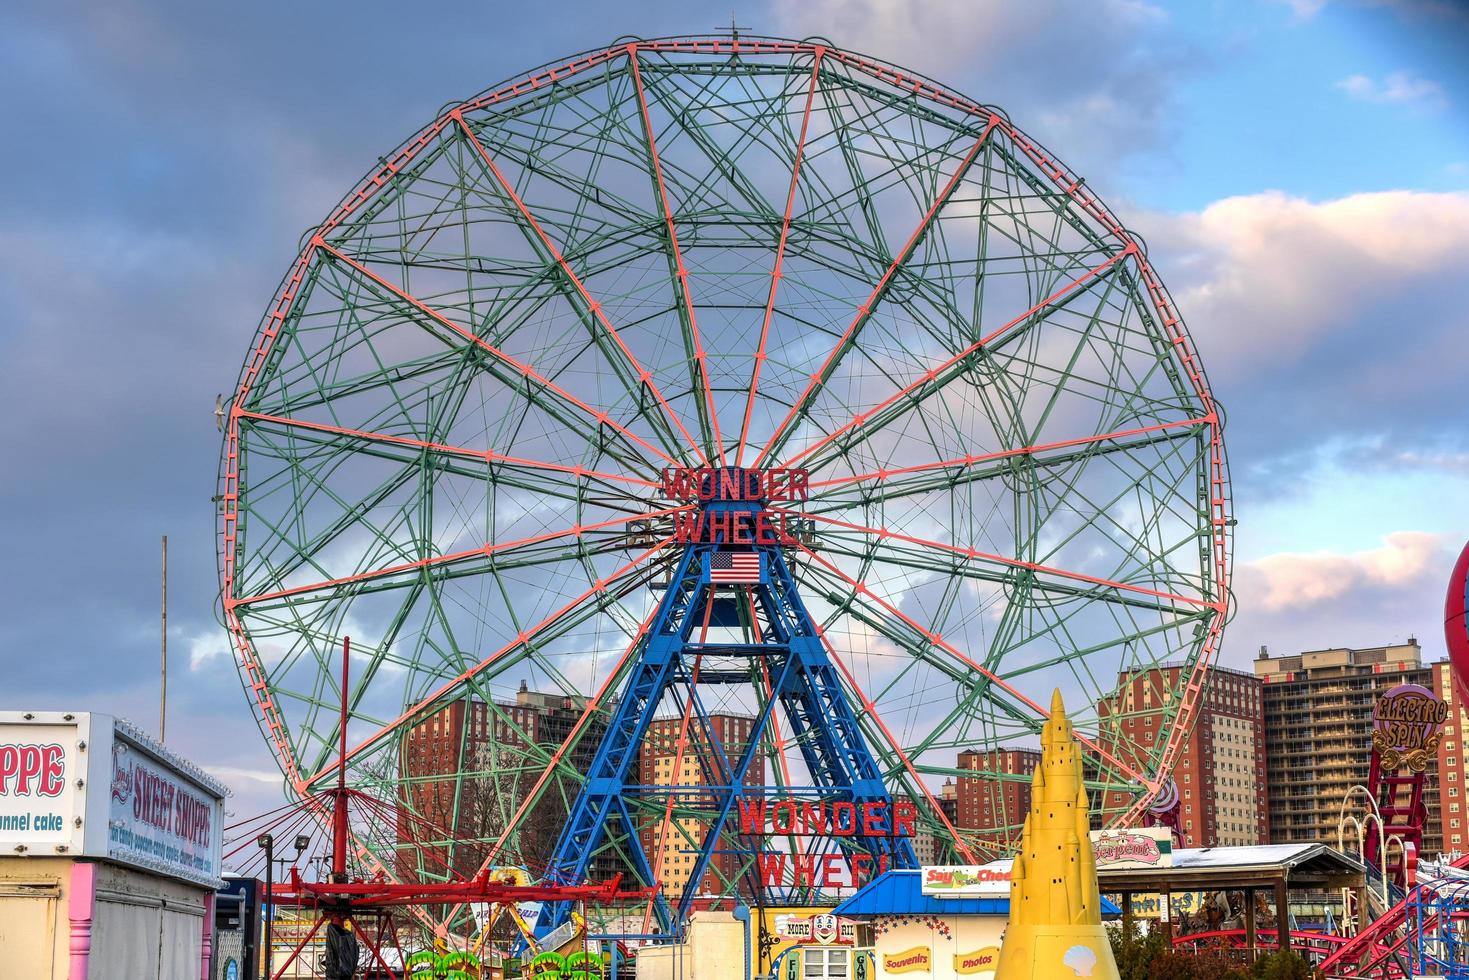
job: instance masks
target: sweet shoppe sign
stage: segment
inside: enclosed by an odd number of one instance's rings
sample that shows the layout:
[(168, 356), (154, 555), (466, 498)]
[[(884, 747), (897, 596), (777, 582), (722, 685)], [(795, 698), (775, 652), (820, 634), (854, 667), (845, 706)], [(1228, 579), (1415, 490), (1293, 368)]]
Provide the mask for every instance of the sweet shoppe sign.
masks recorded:
[(106, 859), (211, 888), (220, 885), (223, 786), (125, 722), (106, 715), (81, 712), (32, 712), (0, 711), (0, 853), (18, 856), (64, 856)]

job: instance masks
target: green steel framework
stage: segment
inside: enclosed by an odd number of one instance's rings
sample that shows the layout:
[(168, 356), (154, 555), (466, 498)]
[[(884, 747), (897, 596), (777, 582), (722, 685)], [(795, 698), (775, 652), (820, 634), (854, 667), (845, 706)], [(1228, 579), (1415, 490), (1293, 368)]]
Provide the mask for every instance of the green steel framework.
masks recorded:
[[(401, 816), (353, 826), (355, 857), (363, 871), (421, 879), (466, 877), (485, 864), (545, 865), (548, 814), (564, 813), (580, 785), (578, 767), (643, 641), (663, 577), (677, 560), (670, 517), (688, 504), (659, 497), (659, 470), (671, 466), (807, 467), (813, 496), (788, 508), (806, 529), (792, 568), (892, 790), (920, 803), (924, 823), (961, 859), (1002, 849), (1018, 827), (964, 825), (943, 815), (941, 784), (964, 775), (993, 808), (1021, 774), (959, 769), (958, 752), (1035, 744), (1051, 687), (1061, 686), (1086, 745), (1093, 800), (1109, 822), (1136, 821), (1165, 780), (1190, 726), (1226, 616), (1231, 523), (1220, 413), (1183, 325), (1141, 244), (1075, 177), (1004, 116), (915, 74), (815, 41), (719, 37), (627, 41), (544, 68), (455, 106), (392, 153), (310, 234), (261, 325), (231, 400), (220, 474), (222, 607), (249, 697), (294, 793), (307, 797), (336, 778), (339, 638), (352, 635), (348, 784), (393, 803)], [(1122, 737), (1119, 673), (1182, 662), (1178, 683), (1124, 714), (1168, 735), (1151, 746)], [(540, 741), (513, 704), (519, 684), (563, 696), (576, 724), (556, 742)], [(760, 750), (770, 783), (801, 782), (799, 755), (774, 727)], [(711, 714), (758, 711), (762, 679), (754, 666), (748, 691), (705, 706)], [(645, 819), (698, 846), (678, 809), (639, 801)], [(718, 873), (727, 892), (743, 868)]]

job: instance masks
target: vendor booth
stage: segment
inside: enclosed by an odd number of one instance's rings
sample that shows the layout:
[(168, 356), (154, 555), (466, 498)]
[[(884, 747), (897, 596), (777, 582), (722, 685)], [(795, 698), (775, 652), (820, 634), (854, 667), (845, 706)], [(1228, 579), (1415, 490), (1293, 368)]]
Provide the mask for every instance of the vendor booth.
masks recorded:
[[(993, 976), (1009, 913), (1009, 861), (1002, 867), (930, 867), (919, 870), (894, 870), (881, 875), (836, 907), (835, 914), (859, 921), (857, 933), (859, 952), (867, 952), (874, 980), (895, 977), (913, 980), (930, 977), (986, 980)], [(1103, 899), (1103, 917), (1117, 918), (1121, 909)]]
[(125, 722), (101, 714), (0, 711), (0, 965), (0, 975), (39, 980), (175, 980), (210, 976), (214, 891), (223, 884), (220, 878), (223, 786)]

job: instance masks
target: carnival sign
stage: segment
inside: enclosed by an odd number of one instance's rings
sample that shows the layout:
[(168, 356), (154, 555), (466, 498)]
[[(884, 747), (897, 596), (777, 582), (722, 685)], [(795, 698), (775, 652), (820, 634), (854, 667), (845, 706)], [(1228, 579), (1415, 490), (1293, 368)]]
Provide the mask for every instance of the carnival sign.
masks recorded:
[(970, 975), (987, 973), (992, 975), (998, 964), (1000, 950), (998, 946), (989, 946), (974, 951), (954, 954), (954, 973), (961, 975)]
[(111, 747), (112, 771), (107, 856), (117, 861), (179, 872), (187, 876), (219, 877), (220, 806), (212, 794), (180, 771), (143, 753), (126, 739), (118, 738)]
[(981, 866), (927, 866), (922, 869), (921, 894), (942, 898), (961, 898), (1007, 896), (1010, 890), (1011, 862), (1004, 862)]
[(913, 972), (931, 972), (932, 966), (932, 955), (929, 948), (920, 946), (894, 953), (884, 953), (883, 958), (883, 968), (886, 973), (893, 974)]
[(1423, 772), (1436, 755), (1442, 736), (1442, 728), (1448, 716), (1449, 705), (1421, 685), (1401, 684), (1383, 693), (1374, 704), (1372, 743), (1383, 769), (1396, 770), (1405, 767), (1414, 772)]
[(1172, 832), (1167, 827), (1147, 827), (1124, 830), (1097, 830), (1090, 832), (1097, 869), (1164, 868), (1172, 866)]
[(782, 940), (791, 941), (801, 944), (836, 945), (854, 945), (856, 937), (856, 922), (827, 913), (819, 913), (811, 916), (793, 915), (778, 915), (775, 920), (777, 936)]
[(81, 845), (75, 820), (79, 793), (79, 738), (75, 726), (67, 724), (34, 724), (22, 726), (0, 725), (0, 855), (65, 853)]
[(220, 885), (222, 800), (228, 791), (197, 768), (177, 757), (125, 722), (98, 713), (0, 712), (0, 854), (24, 856), (62, 855), (107, 859), (212, 888)]

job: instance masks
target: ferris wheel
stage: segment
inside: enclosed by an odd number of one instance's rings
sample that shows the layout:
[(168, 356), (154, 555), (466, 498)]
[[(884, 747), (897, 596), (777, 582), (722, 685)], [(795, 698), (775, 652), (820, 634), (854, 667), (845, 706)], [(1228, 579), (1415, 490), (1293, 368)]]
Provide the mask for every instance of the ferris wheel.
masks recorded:
[[(337, 777), (338, 705), (348, 703), (347, 782), (385, 802), (380, 819), (353, 826), (357, 861), (390, 877), (466, 877), (497, 863), (544, 871), (567, 846), (558, 829), (587, 793), (585, 770), (627, 701), (657, 618), (693, 568), (713, 597), (687, 643), (759, 643), (761, 617), (738, 597), (777, 579), (804, 611), (886, 793), (916, 806), (919, 827), (959, 861), (1002, 852), (1019, 825), (1003, 801), (1028, 773), (999, 761), (1006, 750), (1036, 746), (1053, 688), (1061, 688), (1084, 749), (1092, 803), (1106, 822), (1138, 821), (1167, 783), (1227, 616), (1231, 517), (1221, 418), (1190, 337), (1139, 241), (1066, 169), (1003, 114), (911, 72), (815, 41), (719, 37), (624, 41), (544, 67), (455, 106), (387, 155), (307, 238), (251, 344), (231, 402), (221, 468), (222, 605), (248, 695), (293, 793), (304, 796)], [(688, 718), (762, 718), (775, 689), (761, 657), (716, 665), (711, 660), (648, 707), (647, 746), (700, 755)], [(656, 886), (683, 872), (670, 833), (699, 849), (697, 804), (647, 790), (647, 773), (619, 783), (620, 818), (604, 820), (593, 850), (613, 860), (640, 846)], [(812, 781), (811, 730), (774, 712), (747, 737), (761, 786), (794, 788)], [(755, 522), (779, 544), (757, 562), (729, 558), (712, 505), (759, 498)], [(699, 889), (734, 892), (746, 867), (699, 863)], [(1126, 678), (1153, 671), (1151, 696), (1122, 704)], [(946, 782), (989, 805), (963, 813), (944, 799)], [(354, 651), (350, 691), (338, 690), (341, 638)]]

